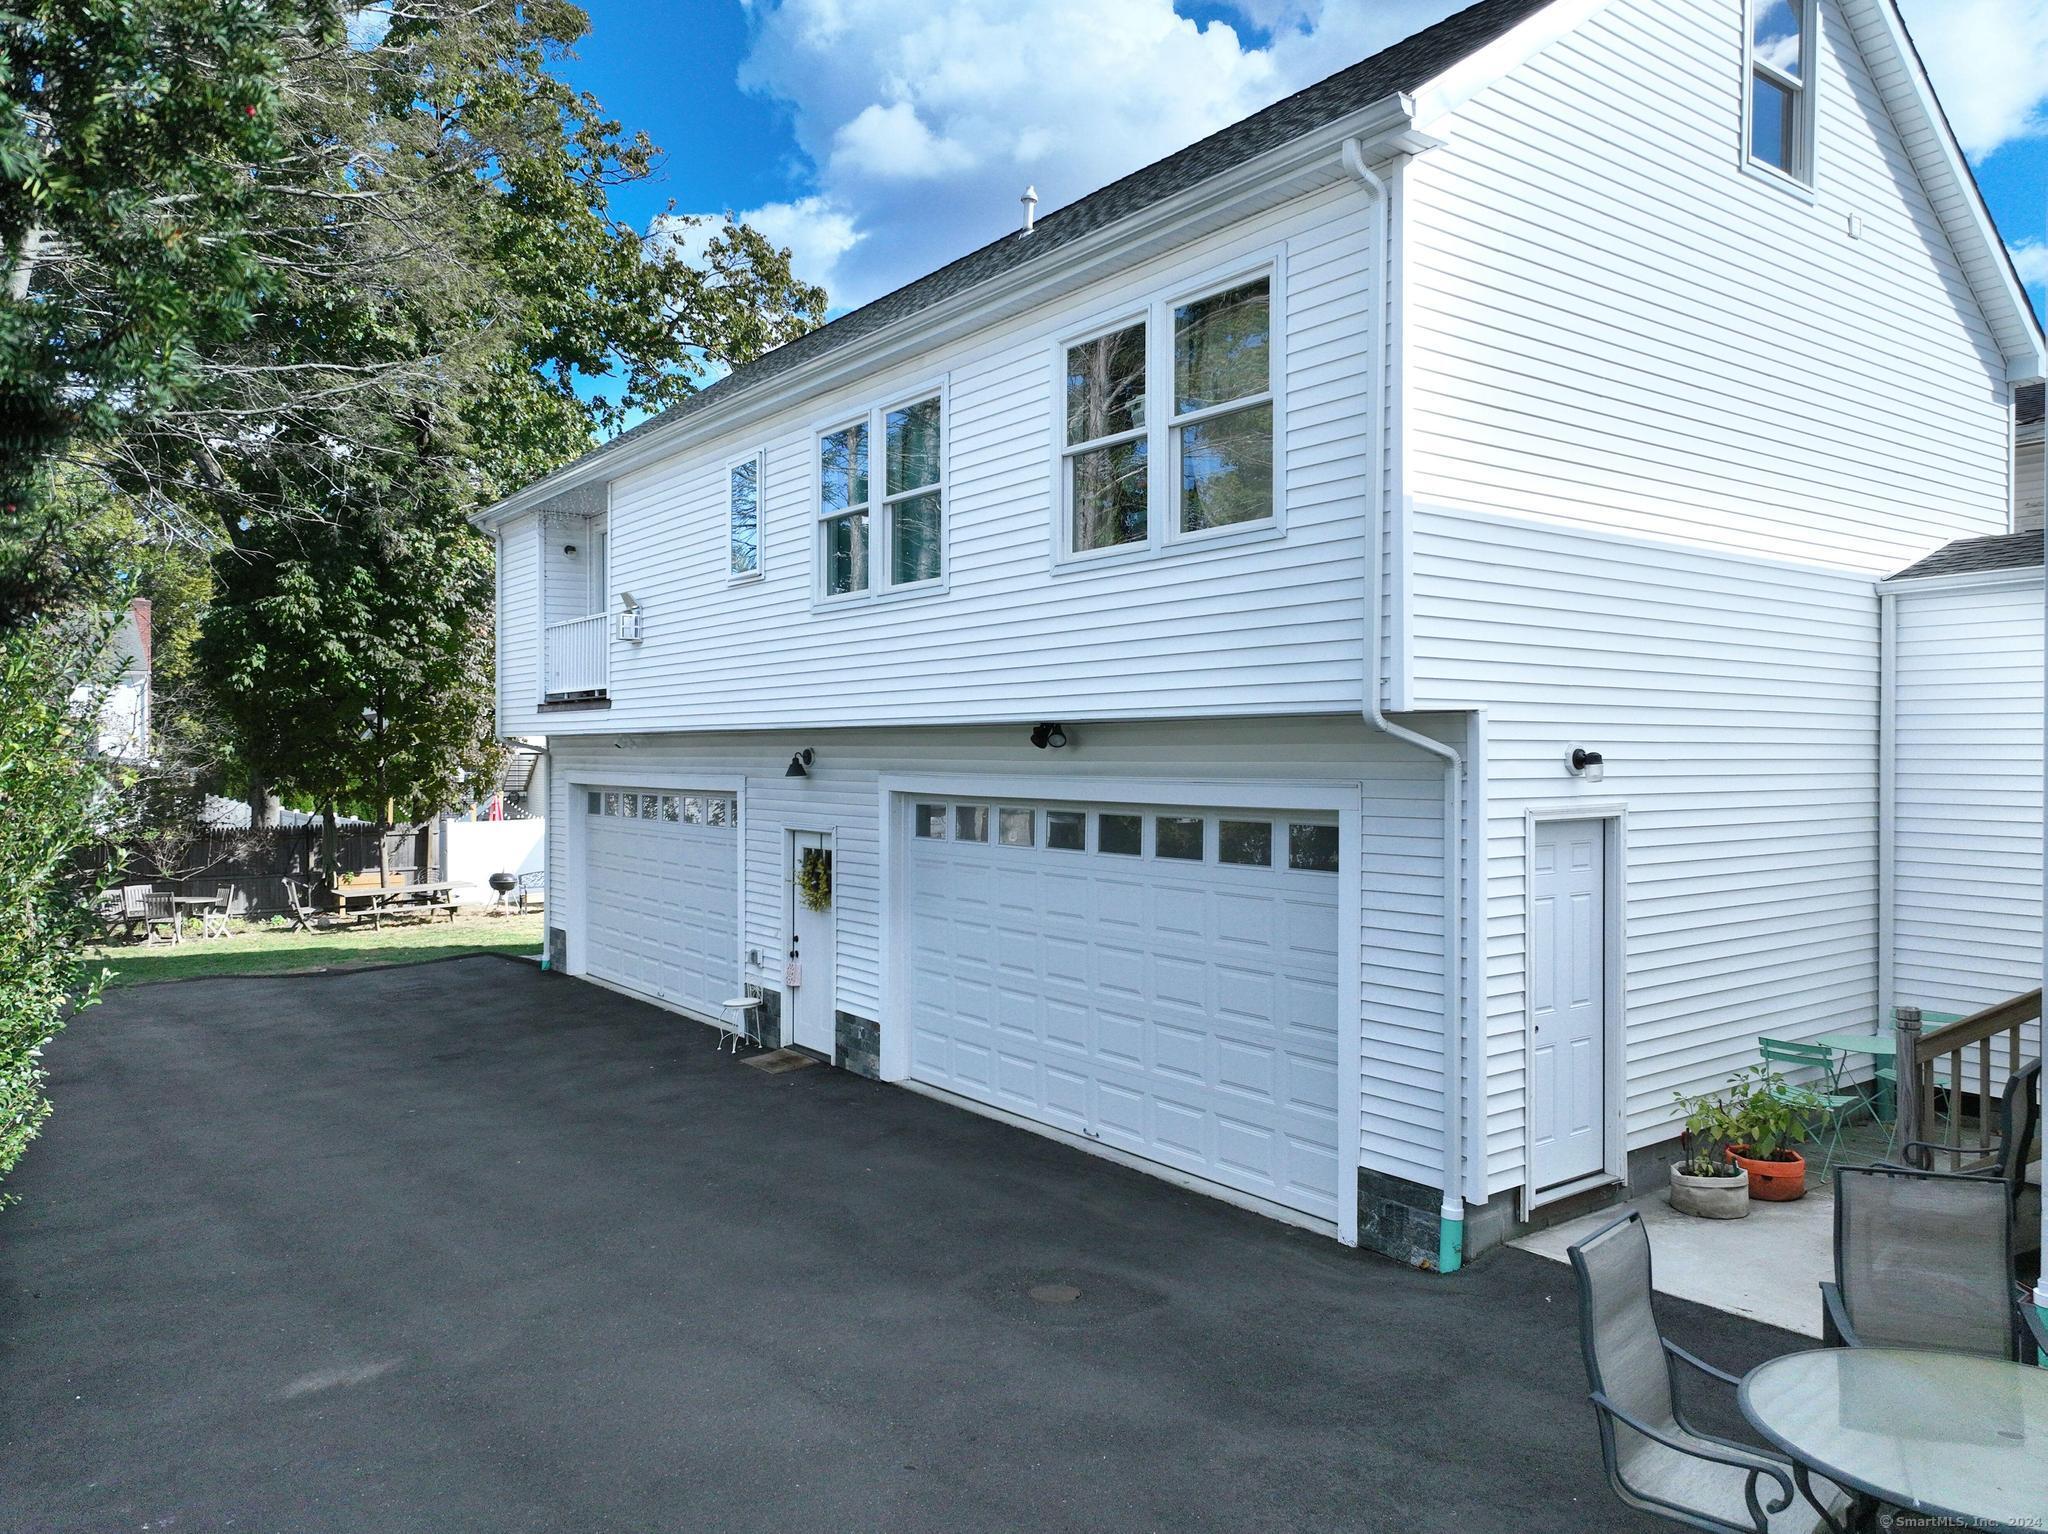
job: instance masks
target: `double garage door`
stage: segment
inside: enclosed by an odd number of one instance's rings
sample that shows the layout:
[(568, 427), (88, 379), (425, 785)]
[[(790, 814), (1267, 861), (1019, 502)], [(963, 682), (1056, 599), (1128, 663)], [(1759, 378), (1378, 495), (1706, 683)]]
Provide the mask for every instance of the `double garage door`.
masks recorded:
[(923, 798), (909, 806), (911, 1073), (918, 1081), (1322, 1220), (1337, 1220), (1338, 831), (1333, 818), (1241, 811)]
[(586, 792), (583, 965), (590, 976), (711, 1019), (722, 1018), (720, 1003), (737, 993), (739, 829), (737, 803), (733, 795), (707, 792), (606, 790)]

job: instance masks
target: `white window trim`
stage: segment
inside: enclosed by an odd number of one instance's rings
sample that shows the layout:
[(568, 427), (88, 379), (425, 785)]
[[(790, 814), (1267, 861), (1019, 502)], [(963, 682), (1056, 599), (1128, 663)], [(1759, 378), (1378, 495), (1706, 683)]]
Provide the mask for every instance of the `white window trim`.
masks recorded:
[[(813, 612), (914, 598), (947, 591), (951, 582), (953, 513), (950, 472), (953, 442), (948, 374), (915, 388), (898, 391), (874, 406), (837, 415), (811, 428), (809, 467), (812, 548), (811, 605)], [(868, 432), (868, 585), (861, 591), (830, 594), (826, 588), (827, 542), (823, 531), (828, 515), (823, 507), (820, 453), (823, 440), (831, 434), (864, 423)], [(886, 418), (890, 412), (935, 396), (938, 401), (941, 437), (940, 472), (937, 484), (889, 496), (886, 492)], [(941, 498), (941, 574), (929, 580), (899, 584), (888, 582), (889, 505), (915, 494), (930, 493), (935, 487)]]
[[(726, 509), (727, 522), (723, 550), (723, 559), (727, 586), (755, 584), (765, 580), (766, 558), (766, 448), (757, 448), (724, 461), (721, 471), (721, 481)], [(732, 541), (732, 471), (749, 462), (755, 464), (755, 567), (752, 571), (734, 572), (731, 567)]]
[[(1775, 0), (1745, 0), (1742, 10), (1741, 132), (1737, 158), (1743, 171), (1804, 200), (1813, 202), (1818, 178), (1818, 61), (1823, 9), (1817, 0), (1791, 0), (1801, 11), (1801, 79), (1795, 82), (1756, 58), (1754, 43), (1755, 12), (1758, 4)], [(1796, 91), (1795, 129), (1797, 136), (1794, 170), (1790, 173), (1755, 157), (1751, 150), (1754, 112), (1754, 78), (1758, 72)]]
[[(1284, 538), (1287, 524), (1286, 469), (1286, 292), (1284, 247), (1273, 247), (1179, 284), (1145, 303), (1126, 306), (1059, 335), (1050, 347), (1052, 566), (1055, 573), (1155, 557), (1177, 551)], [(1066, 366), (1068, 349), (1142, 322), (1146, 327), (1146, 425), (1142, 433), (1148, 443), (1147, 538), (1097, 550), (1075, 550), (1070, 541), (1072, 511), (1066, 433)], [(1268, 391), (1181, 418), (1173, 413), (1173, 317), (1175, 308), (1262, 277), (1268, 281), (1271, 318)], [(1190, 532), (1181, 529), (1179, 426), (1212, 415), (1224, 415), (1270, 401), (1273, 412), (1273, 516), (1259, 521)], [(1097, 444), (1139, 437), (1136, 431), (1099, 439)]]

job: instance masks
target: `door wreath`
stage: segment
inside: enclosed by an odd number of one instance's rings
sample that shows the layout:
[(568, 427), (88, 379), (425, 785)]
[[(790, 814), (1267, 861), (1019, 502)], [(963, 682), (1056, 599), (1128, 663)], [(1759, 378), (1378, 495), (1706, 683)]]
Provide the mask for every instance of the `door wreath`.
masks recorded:
[(815, 912), (822, 912), (830, 908), (832, 896), (832, 879), (831, 856), (829, 850), (818, 848), (805, 848), (800, 859), (797, 876), (798, 892), (806, 908)]

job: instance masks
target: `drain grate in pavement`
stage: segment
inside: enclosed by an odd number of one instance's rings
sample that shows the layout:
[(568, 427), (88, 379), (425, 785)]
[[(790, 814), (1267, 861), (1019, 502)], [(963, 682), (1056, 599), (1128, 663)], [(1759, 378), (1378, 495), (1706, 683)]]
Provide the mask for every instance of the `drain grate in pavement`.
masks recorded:
[(746, 1057), (742, 1063), (768, 1074), (780, 1074), (810, 1067), (820, 1063), (814, 1058), (799, 1051), (787, 1049), (779, 1049)]

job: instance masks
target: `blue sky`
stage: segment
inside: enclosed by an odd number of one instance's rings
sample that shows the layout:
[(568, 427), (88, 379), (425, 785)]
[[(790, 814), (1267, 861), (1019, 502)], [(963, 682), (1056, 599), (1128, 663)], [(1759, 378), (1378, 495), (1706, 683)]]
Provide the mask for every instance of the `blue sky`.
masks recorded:
[[(1045, 212), (1457, 9), (1459, 0), (958, 0), (939, 8), (907, 7), (897, 0), (586, 0), (593, 28), (563, 71), (630, 128), (644, 129), (669, 152), (659, 179), (618, 193), (617, 211), (644, 229), (672, 202), (686, 214), (733, 210), (794, 251), (800, 273), (829, 286), (835, 312), (878, 295), (1013, 227), (1025, 182), (1035, 181)], [(2048, 0), (1903, 0), (1907, 17), (2038, 307), (2048, 313)]]

